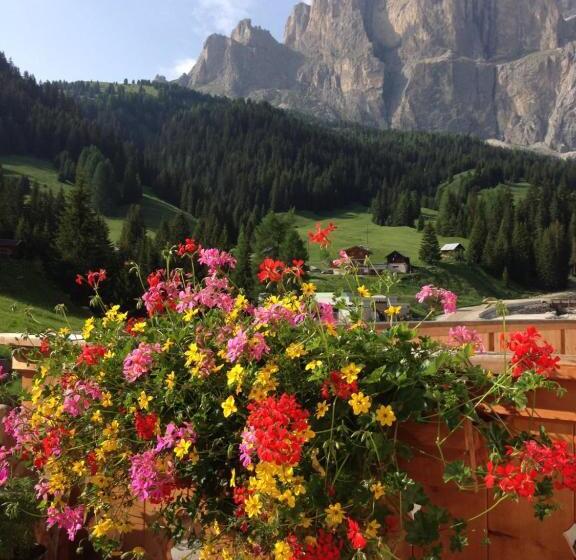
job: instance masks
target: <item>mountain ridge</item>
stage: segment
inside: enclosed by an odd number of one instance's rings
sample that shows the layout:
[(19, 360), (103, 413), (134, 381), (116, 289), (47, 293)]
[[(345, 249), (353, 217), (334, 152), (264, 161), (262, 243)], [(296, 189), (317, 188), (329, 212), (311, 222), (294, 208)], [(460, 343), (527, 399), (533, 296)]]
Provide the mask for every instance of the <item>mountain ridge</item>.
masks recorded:
[(244, 19), (229, 37), (210, 35), (192, 72), (178, 80), (181, 85), (206, 93), (268, 101), (275, 106), (310, 113), (321, 118), (353, 121), (376, 127), (463, 133), (528, 146), (541, 143), (560, 152), (576, 149), (576, 18), (568, 17), (576, 11), (575, 0), (347, 0), (315, 0), (311, 6), (301, 3), (296, 5), (286, 24), (284, 42), (277, 41), (269, 32)]

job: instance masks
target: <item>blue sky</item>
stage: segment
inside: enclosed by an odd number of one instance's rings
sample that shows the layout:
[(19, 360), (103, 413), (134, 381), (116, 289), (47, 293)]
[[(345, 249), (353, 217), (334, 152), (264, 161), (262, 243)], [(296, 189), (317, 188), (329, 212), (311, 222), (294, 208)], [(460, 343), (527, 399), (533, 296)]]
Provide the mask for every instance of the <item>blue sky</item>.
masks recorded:
[(215, 32), (228, 34), (240, 19), (250, 16), (254, 23), (270, 30), (276, 37), (281, 39), (285, 22), (297, 0), (0, 0), (0, 49), (23, 70), (27, 70), (41, 80), (83, 80), (120, 81), (124, 79), (152, 78), (158, 73), (174, 78), (189, 69), (200, 52), (205, 38)]

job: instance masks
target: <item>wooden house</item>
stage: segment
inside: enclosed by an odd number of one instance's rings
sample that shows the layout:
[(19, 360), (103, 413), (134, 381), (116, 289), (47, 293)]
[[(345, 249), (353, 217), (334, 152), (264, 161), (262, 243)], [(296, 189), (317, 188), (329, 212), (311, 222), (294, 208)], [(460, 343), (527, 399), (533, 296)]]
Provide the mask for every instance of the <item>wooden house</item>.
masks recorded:
[(21, 245), (21, 241), (10, 239), (0, 239), (0, 257), (13, 257), (18, 255), (19, 249)]
[(459, 261), (463, 261), (465, 256), (465, 247), (460, 243), (451, 243), (443, 245), (441, 249), (441, 253), (442, 259), (446, 260)]
[(356, 266), (365, 264), (366, 260), (372, 255), (372, 251), (368, 248), (364, 246), (354, 246), (344, 250)]
[(406, 274), (411, 272), (411, 265), (410, 258), (403, 255), (397, 251), (393, 251), (393, 252), (386, 256), (387, 268), (392, 271)]

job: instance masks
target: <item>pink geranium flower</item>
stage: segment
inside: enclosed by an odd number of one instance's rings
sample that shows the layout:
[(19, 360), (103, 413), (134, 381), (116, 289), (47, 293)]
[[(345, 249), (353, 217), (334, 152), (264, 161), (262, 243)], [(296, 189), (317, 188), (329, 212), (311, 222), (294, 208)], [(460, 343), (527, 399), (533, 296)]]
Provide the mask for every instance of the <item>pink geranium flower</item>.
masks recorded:
[(475, 350), (479, 352), (484, 352), (485, 348), (482, 340), (478, 332), (465, 326), (460, 326), (449, 329), (449, 333), (450, 341), (458, 346), (472, 345)]
[(417, 293), (415, 297), (419, 303), (423, 303), (428, 302), (434, 305), (439, 303), (442, 307), (445, 314), (451, 314), (457, 311), (457, 306), (458, 296), (454, 293), (448, 290), (442, 288), (438, 288), (433, 285), (426, 285), (421, 288), (420, 292)]

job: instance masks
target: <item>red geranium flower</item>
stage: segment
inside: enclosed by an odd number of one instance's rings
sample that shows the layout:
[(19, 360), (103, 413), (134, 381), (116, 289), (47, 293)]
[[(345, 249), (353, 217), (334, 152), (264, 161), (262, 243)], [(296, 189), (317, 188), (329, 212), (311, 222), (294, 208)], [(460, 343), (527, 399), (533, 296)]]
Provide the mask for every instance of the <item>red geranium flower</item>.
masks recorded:
[(139, 439), (146, 441), (152, 440), (156, 433), (158, 422), (158, 416), (153, 412), (149, 414), (144, 414), (137, 412), (135, 416), (135, 428)]
[(347, 535), (349, 540), (352, 547), (357, 550), (363, 550), (366, 546), (367, 542), (360, 530), (359, 524), (351, 518), (347, 519), (348, 527)]
[(558, 356), (553, 356), (554, 352), (554, 348), (546, 342), (540, 343), (541, 336), (537, 329), (531, 326), (524, 332), (519, 332), (512, 334), (507, 344), (508, 349), (514, 353), (510, 363), (513, 365), (512, 376), (519, 377), (524, 373), (528, 371), (535, 371), (536, 373), (547, 377), (557, 372), (559, 360)]
[(335, 371), (330, 374), (330, 379), (324, 381), (321, 390), (322, 399), (328, 400), (330, 398), (331, 394), (341, 399), (345, 400), (349, 399), (351, 395), (358, 392), (358, 384), (356, 380), (352, 383), (347, 383), (342, 376), (340, 372)]
[(266, 258), (260, 265), (260, 270), (258, 274), (258, 278), (261, 283), (270, 282), (280, 282), (283, 278), (286, 272), (286, 264), (282, 261)]
[(79, 285), (86, 283), (93, 289), (98, 288), (99, 284), (107, 279), (107, 273), (105, 269), (101, 269), (98, 271), (89, 271), (85, 277), (79, 274), (77, 274), (75, 279), (75, 283)]
[(177, 254), (181, 257), (194, 254), (200, 247), (199, 246), (194, 239), (187, 238), (183, 244), (182, 243), (178, 245)]
[(327, 227), (323, 229), (320, 223), (315, 224), (315, 231), (308, 231), (308, 237), (311, 242), (319, 245), (323, 248), (327, 248), (331, 242), (328, 235), (337, 229), (333, 223), (329, 223)]
[(309, 415), (308, 411), (304, 410), (293, 395), (283, 394), (280, 398), (270, 397), (258, 403), (251, 403), (248, 407), (250, 414), (247, 424), (254, 429), (256, 451), (260, 460), (278, 465), (296, 465), (300, 460), (302, 448), (306, 440), (305, 435), (309, 428), (307, 420)]
[(90, 345), (88, 344), (83, 347), (80, 355), (77, 359), (77, 365), (84, 364), (88, 366), (93, 366), (97, 365), (106, 353), (106, 348), (101, 345)]

